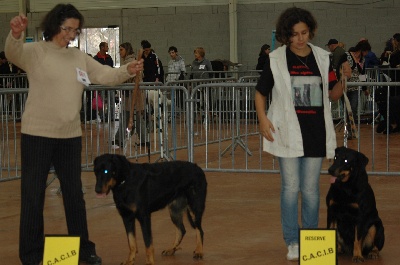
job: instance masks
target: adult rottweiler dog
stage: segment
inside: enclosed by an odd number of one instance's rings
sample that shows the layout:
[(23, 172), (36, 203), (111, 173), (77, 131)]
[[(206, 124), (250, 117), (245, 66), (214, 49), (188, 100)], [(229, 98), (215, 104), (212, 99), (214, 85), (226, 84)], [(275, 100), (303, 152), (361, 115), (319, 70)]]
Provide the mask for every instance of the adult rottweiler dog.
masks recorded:
[(114, 201), (125, 226), (130, 250), (128, 258), (123, 265), (134, 265), (137, 249), (135, 229), (135, 219), (140, 223), (146, 249), (146, 264), (154, 264), (154, 251), (151, 226), (151, 213), (168, 206), (172, 221), (176, 227), (176, 237), (172, 248), (163, 251), (162, 255), (171, 256), (177, 251), (186, 232), (183, 222), (185, 211), (191, 225), (196, 231), (196, 247), (193, 255), (193, 259), (203, 259), (203, 232), (201, 224), (205, 207), (207, 184), (204, 172), (200, 167), (193, 163), (182, 161), (175, 161), (149, 164), (130, 163), (125, 156), (113, 154), (105, 154), (97, 157), (94, 162), (94, 170), (96, 177), (95, 191), (100, 196), (105, 196), (112, 190)]
[(348, 253), (353, 255), (352, 262), (364, 262), (364, 255), (371, 259), (377, 259), (379, 256), (379, 252), (383, 247), (385, 239), (383, 225), (377, 211), (374, 193), (368, 181), (368, 176), (366, 170), (368, 159), (364, 154), (345, 147), (338, 147), (335, 151), (335, 156), (334, 161), (328, 171), (334, 178), (326, 197), (326, 202), (328, 211), (327, 216), (327, 228), (336, 228), (338, 237), (338, 253)]

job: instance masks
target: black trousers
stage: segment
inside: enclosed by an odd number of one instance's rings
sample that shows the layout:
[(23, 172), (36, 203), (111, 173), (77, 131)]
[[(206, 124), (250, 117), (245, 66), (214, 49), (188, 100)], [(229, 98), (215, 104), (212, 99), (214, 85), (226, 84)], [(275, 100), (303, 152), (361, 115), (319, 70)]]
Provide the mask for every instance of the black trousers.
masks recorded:
[[(34, 136), (22, 134), (21, 139), (21, 162), (22, 166), (21, 189), (20, 237), (19, 248), (19, 256), (23, 264), (28, 263), (38, 263), (43, 259), (44, 243), (44, 219), (43, 215), (45, 196), (46, 183), (50, 167), (53, 165), (59, 180), (63, 198), (63, 203), (66, 219), (68, 234), (80, 236), (80, 257), (95, 254), (95, 244), (88, 240), (88, 233), (85, 202), (83, 197), (81, 177), (81, 157), (82, 141), (81, 137), (66, 139), (58, 139)], [(52, 234), (56, 234), (57, 230), (53, 233), (49, 231)]]

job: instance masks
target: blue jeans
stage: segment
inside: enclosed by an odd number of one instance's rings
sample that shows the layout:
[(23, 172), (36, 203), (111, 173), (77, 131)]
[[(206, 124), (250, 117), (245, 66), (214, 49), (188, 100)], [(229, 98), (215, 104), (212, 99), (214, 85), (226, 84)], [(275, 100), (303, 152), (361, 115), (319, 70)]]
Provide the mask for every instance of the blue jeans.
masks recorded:
[(283, 235), (286, 245), (299, 242), (298, 207), (298, 199), (299, 191), (301, 194), (301, 220), (303, 228), (317, 228), (319, 219), (319, 206), (320, 202), (319, 185), (320, 174), (323, 158), (321, 157), (306, 157), (286, 158), (278, 157), (282, 181), (281, 184), (281, 220), (283, 232)]
[(358, 114), (358, 103), (359, 91), (357, 90), (353, 90), (355, 91), (348, 91), (347, 94), (353, 114), (355, 121)]

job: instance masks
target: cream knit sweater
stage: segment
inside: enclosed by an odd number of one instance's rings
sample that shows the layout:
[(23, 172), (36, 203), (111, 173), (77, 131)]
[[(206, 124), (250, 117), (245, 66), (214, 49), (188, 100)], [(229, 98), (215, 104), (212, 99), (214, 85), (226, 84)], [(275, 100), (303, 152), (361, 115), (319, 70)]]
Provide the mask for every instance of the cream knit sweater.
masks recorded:
[(117, 68), (113, 68), (100, 64), (91, 57), (78, 49), (72, 48), (60, 47), (51, 42), (42, 41), (30, 43), (24, 43), (24, 34), (21, 35), (20, 39), (15, 39), (10, 32), (6, 40), (5, 51), (7, 59), (19, 67), (26, 71), (29, 83), (29, 91), (22, 119), (21, 132), (25, 134), (54, 138), (69, 138), (78, 137), (82, 135), (80, 115), (84, 85), (77, 80), (77, 68), (86, 72), (91, 82), (97, 84), (114, 86), (121, 83), (133, 76), (128, 74), (127, 65)]

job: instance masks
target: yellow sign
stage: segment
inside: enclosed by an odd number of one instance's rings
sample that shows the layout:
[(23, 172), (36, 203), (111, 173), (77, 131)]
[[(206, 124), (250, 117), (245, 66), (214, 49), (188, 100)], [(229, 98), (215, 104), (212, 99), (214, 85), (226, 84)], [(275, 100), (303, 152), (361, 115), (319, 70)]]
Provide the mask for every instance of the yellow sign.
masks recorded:
[(56, 235), (52, 236), (46, 235), (45, 239), (44, 256), (43, 261), (43, 265), (79, 265), (79, 260), (80, 236), (64, 236)]
[(299, 264), (302, 265), (337, 265), (337, 257), (336, 234), (336, 230), (332, 229), (300, 229), (300, 249)]

